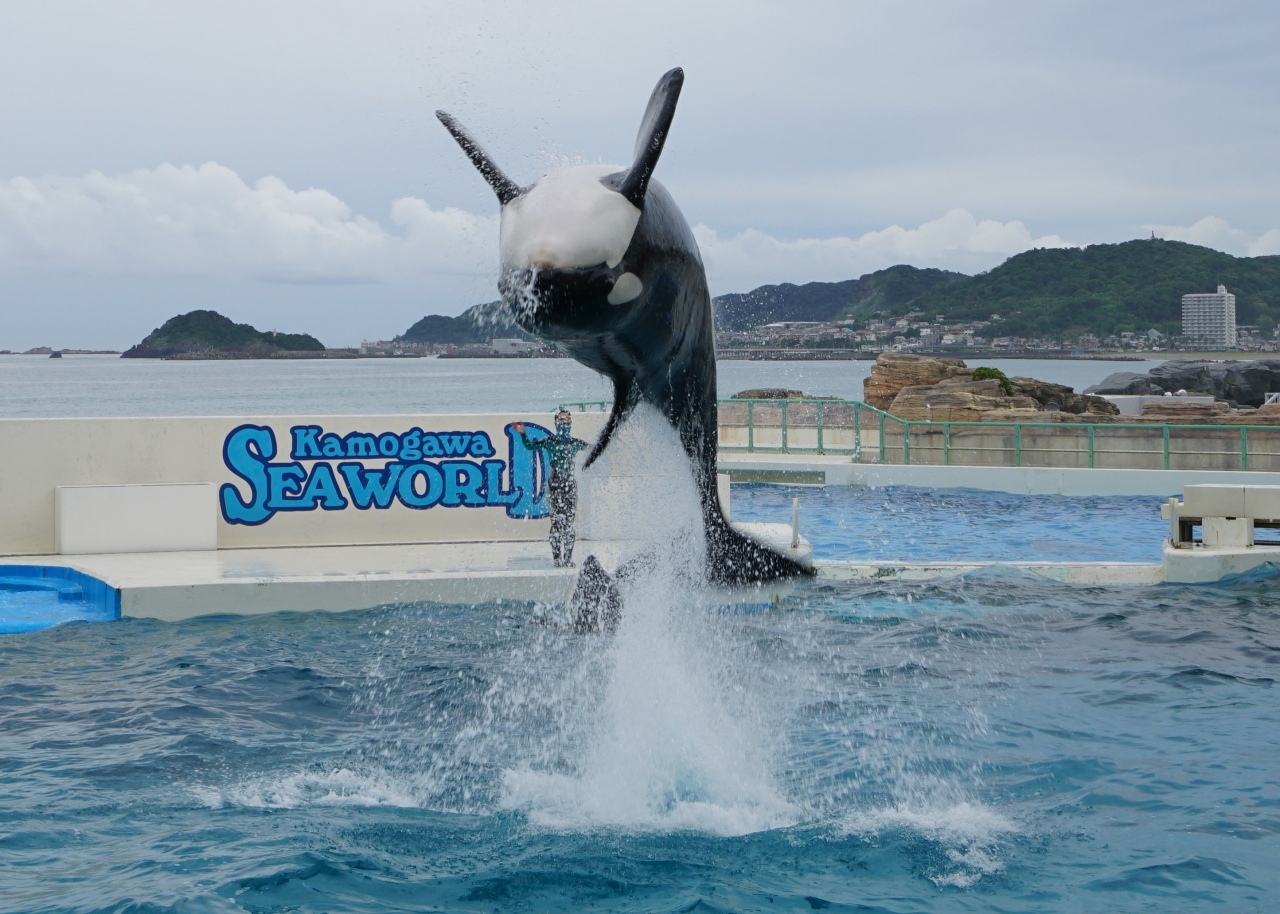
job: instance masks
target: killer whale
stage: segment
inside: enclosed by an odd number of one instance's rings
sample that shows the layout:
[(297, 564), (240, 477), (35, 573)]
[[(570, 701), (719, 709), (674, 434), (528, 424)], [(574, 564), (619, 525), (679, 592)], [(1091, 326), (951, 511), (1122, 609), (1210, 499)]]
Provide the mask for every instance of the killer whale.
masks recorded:
[(717, 397), (712, 306), (705, 272), (693, 233), (669, 193), (653, 176), (668, 135), (685, 77), (680, 67), (663, 74), (653, 90), (638, 133), (630, 166), (577, 166), (553, 172), (527, 188), (513, 182), (460, 123), (442, 110), (436, 114), (496, 194), (501, 206), (501, 269), (499, 288), (517, 323), (530, 334), (556, 344), (579, 362), (610, 378), (614, 387), (613, 409), (585, 464), (589, 466), (604, 451), (618, 426), (643, 402), (656, 407), (675, 428), (692, 466), (700, 501), (707, 544), (707, 579), (714, 584), (741, 586), (812, 574), (810, 569), (738, 532), (724, 519), (717, 493)]

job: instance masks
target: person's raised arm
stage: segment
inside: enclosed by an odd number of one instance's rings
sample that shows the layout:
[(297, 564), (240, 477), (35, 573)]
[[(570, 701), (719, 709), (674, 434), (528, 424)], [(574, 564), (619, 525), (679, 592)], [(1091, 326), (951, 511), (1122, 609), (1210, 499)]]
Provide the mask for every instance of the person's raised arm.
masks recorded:
[(512, 428), (519, 436), (524, 446), (527, 450), (534, 451), (540, 450), (545, 448), (546, 438), (531, 442), (526, 433), (524, 422), (517, 422), (512, 424)]

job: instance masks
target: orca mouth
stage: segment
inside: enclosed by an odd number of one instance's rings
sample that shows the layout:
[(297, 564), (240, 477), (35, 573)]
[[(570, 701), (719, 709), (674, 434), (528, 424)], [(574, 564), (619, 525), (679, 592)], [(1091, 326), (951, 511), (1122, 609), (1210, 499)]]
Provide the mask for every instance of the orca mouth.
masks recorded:
[(603, 263), (592, 267), (564, 269), (517, 269), (504, 271), (499, 281), (500, 292), (510, 308), (518, 325), (527, 332), (548, 339), (566, 339), (583, 332), (598, 332), (608, 328), (615, 309), (609, 302), (609, 297), (619, 278), (626, 273), (621, 266), (610, 267)]

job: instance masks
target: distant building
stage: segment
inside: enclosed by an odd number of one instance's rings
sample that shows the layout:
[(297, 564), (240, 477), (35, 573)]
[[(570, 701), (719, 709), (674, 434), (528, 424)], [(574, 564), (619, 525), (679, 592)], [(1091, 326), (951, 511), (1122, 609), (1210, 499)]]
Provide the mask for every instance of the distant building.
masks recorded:
[(1227, 349), (1236, 348), (1238, 341), (1236, 318), (1236, 300), (1234, 294), (1228, 292), (1225, 286), (1220, 284), (1216, 293), (1198, 294), (1187, 294), (1182, 297), (1182, 335), (1186, 338), (1193, 339), (1202, 344)]
[(515, 338), (494, 338), (491, 342), (491, 347), (494, 352), (502, 354), (509, 355), (531, 352), (538, 348), (537, 344), (523, 339)]

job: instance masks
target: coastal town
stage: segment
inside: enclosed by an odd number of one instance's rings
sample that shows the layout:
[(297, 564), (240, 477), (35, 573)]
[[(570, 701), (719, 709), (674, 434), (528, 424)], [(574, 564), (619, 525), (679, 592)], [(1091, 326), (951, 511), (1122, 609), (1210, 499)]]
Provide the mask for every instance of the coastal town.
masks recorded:
[[(758, 350), (852, 350), (872, 354), (886, 351), (933, 353), (972, 350), (1017, 354), (1030, 352), (1056, 354), (1108, 352), (1112, 353), (1189, 351), (1204, 347), (1194, 337), (1165, 335), (1154, 329), (1142, 333), (1126, 332), (1105, 337), (1089, 334), (1066, 338), (1008, 336), (999, 333), (999, 314), (986, 321), (951, 323), (938, 316), (932, 319), (918, 312), (912, 312), (899, 319), (877, 318), (861, 322), (778, 321), (743, 331), (717, 333), (717, 349), (722, 353)], [(1280, 340), (1255, 326), (1240, 326), (1233, 350), (1261, 352), (1280, 351)]]

